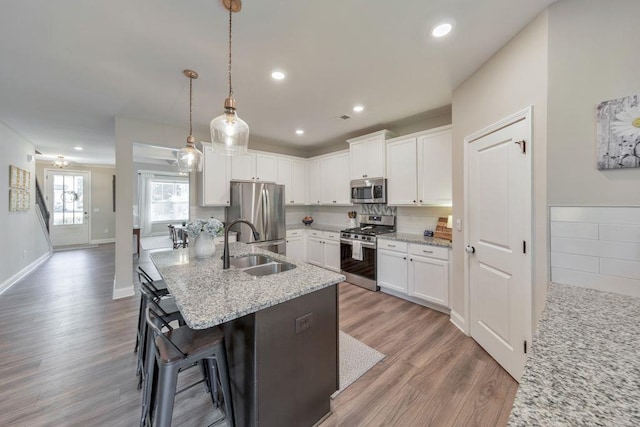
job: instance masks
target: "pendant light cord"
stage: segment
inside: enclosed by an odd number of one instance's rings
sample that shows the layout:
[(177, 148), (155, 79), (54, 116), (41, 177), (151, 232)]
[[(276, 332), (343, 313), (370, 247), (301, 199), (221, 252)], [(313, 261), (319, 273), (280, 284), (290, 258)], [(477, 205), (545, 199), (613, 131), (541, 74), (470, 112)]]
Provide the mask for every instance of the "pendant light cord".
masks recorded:
[(189, 132), (189, 136), (192, 136), (193, 132), (192, 131), (192, 89), (193, 77), (189, 77), (189, 84), (190, 82), (189, 91), (189, 124), (190, 128)]
[(232, 17), (233, 1), (229, 1), (229, 35), (228, 40), (229, 38), (228, 49), (228, 72), (229, 94), (229, 98), (232, 98), (233, 95), (231, 70), (232, 66)]

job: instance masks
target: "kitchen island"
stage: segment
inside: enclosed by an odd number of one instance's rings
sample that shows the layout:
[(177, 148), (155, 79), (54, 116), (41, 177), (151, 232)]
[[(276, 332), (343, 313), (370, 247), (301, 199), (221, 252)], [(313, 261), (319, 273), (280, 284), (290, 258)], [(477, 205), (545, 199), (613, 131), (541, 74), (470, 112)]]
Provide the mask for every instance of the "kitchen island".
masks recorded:
[(222, 245), (217, 246), (216, 255), (206, 259), (197, 259), (189, 256), (189, 249), (182, 249), (152, 253), (151, 258), (171, 293), (188, 326), (195, 329), (203, 329), (219, 325), (225, 334), (236, 424), (240, 426), (312, 425), (330, 412), (330, 396), (338, 387), (338, 331), (337, 284), (344, 280), (344, 276), (241, 243), (230, 243), (230, 253), (233, 258), (258, 254), (295, 265), (291, 270), (261, 277), (254, 277), (237, 268), (222, 270)]
[(510, 426), (598, 425), (603, 426), (639, 426), (640, 420), (640, 298), (631, 297), (568, 285), (551, 284), (545, 308), (518, 390), (509, 422)]

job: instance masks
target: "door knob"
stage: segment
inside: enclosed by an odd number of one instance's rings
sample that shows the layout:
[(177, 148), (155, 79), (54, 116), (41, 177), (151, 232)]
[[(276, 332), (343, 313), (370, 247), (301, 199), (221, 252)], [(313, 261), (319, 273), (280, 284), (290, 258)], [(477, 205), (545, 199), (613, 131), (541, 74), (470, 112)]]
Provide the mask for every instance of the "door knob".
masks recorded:
[(472, 245), (467, 245), (465, 249), (466, 252), (470, 254), (476, 253), (475, 252), (475, 247), (471, 246)]

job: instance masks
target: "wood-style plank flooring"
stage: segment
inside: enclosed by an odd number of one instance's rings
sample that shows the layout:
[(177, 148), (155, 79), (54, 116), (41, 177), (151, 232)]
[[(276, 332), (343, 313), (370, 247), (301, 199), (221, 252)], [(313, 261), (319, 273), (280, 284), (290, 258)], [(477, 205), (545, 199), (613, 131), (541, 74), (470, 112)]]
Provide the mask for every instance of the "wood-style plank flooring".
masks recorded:
[[(139, 418), (140, 393), (136, 388), (134, 344), (139, 297), (111, 300), (114, 272), (114, 245), (102, 245), (98, 248), (54, 253), (51, 259), (0, 296), (0, 426), (136, 426)], [(340, 325), (342, 330), (384, 353), (387, 357), (332, 401), (333, 413), (322, 426), (356, 426), (383, 425), (414, 426), (465, 425), (492, 426), (505, 424), (518, 386), (482, 349), (456, 329), (443, 314), (379, 293), (373, 293), (345, 283), (340, 285)], [(216, 419), (211, 402), (203, 388), (198, 386), (177, 397), (173, 426), (206, 426)], [(144, 250), (138, 263), (156, 274)], [(180, 380), (187, 384), (197, 373), (197, 369)]]

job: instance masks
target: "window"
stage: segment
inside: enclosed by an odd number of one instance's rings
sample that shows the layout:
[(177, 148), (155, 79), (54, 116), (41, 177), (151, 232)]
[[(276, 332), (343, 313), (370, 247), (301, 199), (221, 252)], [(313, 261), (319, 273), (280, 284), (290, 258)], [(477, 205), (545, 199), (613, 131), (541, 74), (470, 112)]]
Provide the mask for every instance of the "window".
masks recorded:
[(156, 177), (151, 181), (151, 192), (150, 221), (155, 222), (180, 221), (188, 219), (189, 213), (189, 183), (185, 178), (175, 177), (164, 177), (160, 178)]

